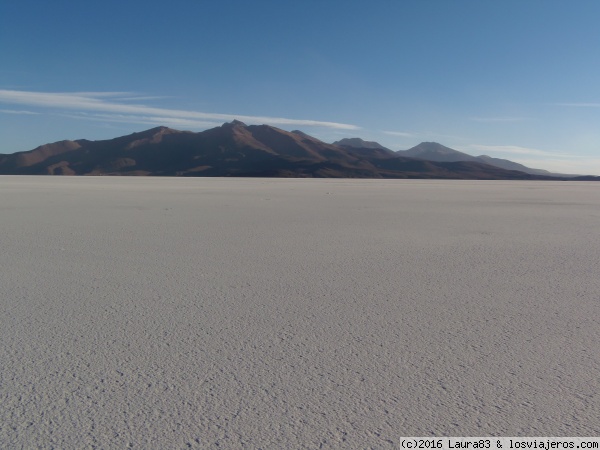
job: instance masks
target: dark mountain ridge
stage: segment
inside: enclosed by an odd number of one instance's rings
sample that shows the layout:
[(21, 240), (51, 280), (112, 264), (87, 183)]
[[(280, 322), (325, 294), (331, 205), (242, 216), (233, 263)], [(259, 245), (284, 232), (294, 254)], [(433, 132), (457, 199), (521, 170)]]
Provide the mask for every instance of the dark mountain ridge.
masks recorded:
[(43, 145), (32, 150), (0, 156), (0, 174), (57, 175), (142, 175), (165, 176), (224, 176), (385, 178), (502, 179), (553, 179), (549, 177), (500, 168), (477, 161), (433, 161), (404, 156), (379, 145), (358, 147), (329, 144), (300, 131), (289, 132), (266, 125), (247, 125), (237, 120), (199, 133), (160, 127), (107, 140), (93, 141), (86, 140), (64, 141)]

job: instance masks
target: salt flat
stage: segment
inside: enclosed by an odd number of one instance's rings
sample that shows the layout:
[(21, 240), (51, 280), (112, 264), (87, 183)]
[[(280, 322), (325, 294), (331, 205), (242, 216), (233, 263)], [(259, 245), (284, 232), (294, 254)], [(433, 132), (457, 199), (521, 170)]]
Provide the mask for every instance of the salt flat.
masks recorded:
[(600, 185), (592, 183), (534, 182), (268, 179), (0, 177), (0, 448), (211, 448), (384, 448), (397, 446), (400, 435), (483, 436), (599, 435), (600, 422)]

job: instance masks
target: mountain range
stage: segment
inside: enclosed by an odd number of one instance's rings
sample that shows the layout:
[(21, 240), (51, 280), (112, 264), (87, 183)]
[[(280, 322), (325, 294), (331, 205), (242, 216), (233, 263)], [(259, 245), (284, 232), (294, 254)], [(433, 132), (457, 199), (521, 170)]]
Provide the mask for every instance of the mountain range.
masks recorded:
[(0, 175), (125, 175), (180, 176), (297, 177), (376, 178), (499, 179), (578, 179), (565, 176), (558, 178), (545, 171), (529, 168), (513, 162), (485, 156), (474, 157), (435, 143), (425, 142), (409, 150), (395, 152), (376, 143), (357, 138), (345, 139), (329, 144), (298, 130), (290, 132), (266, 125), (247, 125), (237, 120), (202, 132), (179, 131), (165, 127), (157, 127), (141, 132), (106, 140), (92, 141), (88, 140), (64, 141), (46, 144), (29, 151), (0, 155)]
[(441, 162), (474, 161), (490, 165), (509, 170), (515, 170), (531, 174), (558, 177), (576, 177), (577, 175), (553, 173), (542, 169), (534, 169), (509, 160), (491, 157), (486, 155), (474, 156), (452, 149), (435, 142), (423, 142), (412, 148), (407, 150), (402, 150), (395, 152), (382, 146), (376, 142), (363, 141), (361, 138), (347, 138), (333, 143), (335, 144), (347, 147), (358, 147), (378, 149), (384, 151), (390, 152), (398, 156), (403, 156), (425, 160)]

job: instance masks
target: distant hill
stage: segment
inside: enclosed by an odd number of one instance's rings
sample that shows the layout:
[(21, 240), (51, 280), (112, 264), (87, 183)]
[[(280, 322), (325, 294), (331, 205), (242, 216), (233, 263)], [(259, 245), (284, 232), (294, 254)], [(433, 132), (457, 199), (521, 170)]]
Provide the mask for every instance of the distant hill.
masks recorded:
[(391, 157), (398, 156), (393, 150), (389, 149), (374, 141), (366, 141), (360, 138), (345, 138), (333, 143), (333, 145), (337, 145), (347, 149), (349, 151), (356, 155), (364, 156)]
[(540, 169), (531, 168), (515, 162), (509, 160), (498, 158), (491, 157), (486, 155), (481, 155), (477, 157), (479, 161), (509, 170), (516, 170), (532, 174), (545, 175), (559, 177), (568, 176), (572, 175), (553, 173), (546, 170)]
[(345, 138), (334, 142), (333, 141), (333, 145), (338, 145), (344, 147), (362, 148), (377, 149), (387, 150), (391, 153), (395, 153), (394, 151), (389, 149), (374, 141), (366, 141), (360, 138)]
[(435, 142), (423, 142), (408, 150), (400, 151), (397, 152), (398, 155), (408, 157), (423, 159), (431, 161), (444, 162), (471, 161), (477, 161), (476, 157), (458, 151), (444, 146)]
[(353, 145), (329, 144), (300, 131), (289, 132), (266, 125), (247, 125), (237, 120), (199, 133), (160, 127), (107, 140), (93, 141), (86, 140), (64, 141), (43, 145), (30, 151), (0, 155), (0, 174), (59, 175), (142, 175), (165, 176), (222, 176), (378, 178), (499, 179), (551, 179), (550, 177), (503, 169), (477, 160), (463, 161), (436, 161), (404, 156), (408, 153), (423, 156), (424, 152), (409, 151), (396, 153), (378, 144), (354, 139), (350, 140)]
[(544, 170), (531, 168), (509, 160), (491, 157), (486, 155), (474, 156), (452, 149), (435, 142), (423, 142), (408, 150), (395, 152), (399, 155), (433, 161), (444, 162), (473, 161), (491, 165), (508, 170), (515, 170), (531, 174), (555, 177), (575, 177), (576, 175), (554, 173)]

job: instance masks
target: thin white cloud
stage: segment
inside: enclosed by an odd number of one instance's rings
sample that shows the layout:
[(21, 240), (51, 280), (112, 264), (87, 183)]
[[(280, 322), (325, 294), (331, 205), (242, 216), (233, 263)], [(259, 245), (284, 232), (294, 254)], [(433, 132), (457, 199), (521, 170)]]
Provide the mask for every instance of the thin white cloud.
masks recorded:
[(468, 146), (472, 151), (477, 151), (487, 153), (498, 153), (509, 154), (526, 155), (543, 157), (572, 158), (573, 155), (547, 151), (531, 148), (508, 145), (486, 145), (472, 144)]
[(40, 113), (31, 111), (23, 110), (16, 110), (4, 109), (0, 109), (0, 112), (3, 113), (9, 114), (24, 115), (37, 115)]
[(470, 117), (469, 119), (472, 121), (488, 123), (493, 123), (514, 122), (519, 122), (529, 120), (528, 118), (524, 117)]
[(314, 120), (294, 119), (275, 117), (211, 113), (152, 107), (143, 105), (136, 105), (119, 103), (119, 97), (131, 98), (132, 93), (118, 92), (89, 92), (55, 93), (8, 90), (0, 90), (0, 102), (5, 103), (55, 109), (65, 109), (80, 112), (90, 112), (120, 114), (127, 116), (137, 115), (199, 121), (230, 121), (235, 119), (252, 124), (286, 125), (324, 127), (328, 128), (353, 130), (361, 128), (354, 125)]
[(511, 155), (510, 160), (524, 165), (530, 167), (547, 170), (551, 172), (567, 174), (600, 175), (600, 159), (557, 152), (548, 151), (525, 147), (505, 145), (482, 145), (474, 144), (463, 147), (461, 150), (471, 154), (479, 154), (484, 153), (493, 156)]
[(415, 136), (411, 133), (394, 131), (381, 131), (385, 134), (394, 136), (407, 137), (412, 137)]
[(512, 160), (526, 166), (542, 169), (557, 173), (569, 174), (592, 175), (600, 176), (600, 158), (591, 158), (563, 159), (538, 159), (516, 158)]
[[(121, 97), (132, 96), (137, 95), (133, 92), (121, 91), (77, 91), (75, 92), (71, 92), (55, 93), (61, 95), (69, 95), (85, 97)], [(25, 91), (19, 91), (22, 92), (27, 92)]]
[(183, 128), (196, 129), (220, 126), (220, 122), (203, 121), (170, 117), (164, 117), (135, 115), (83, 113), (84, 112), (71, 114), (60, 114), (60, 116), (74, 119), (105, 122), (127, 123), (149, 125), (155, 126), (160, 125)]
[(136, 101), (149, 100), (153, 100), (169, 98), (170, 97), (164, 96), (132, 96), (130, 97), (119, 97), (118, 101)]

